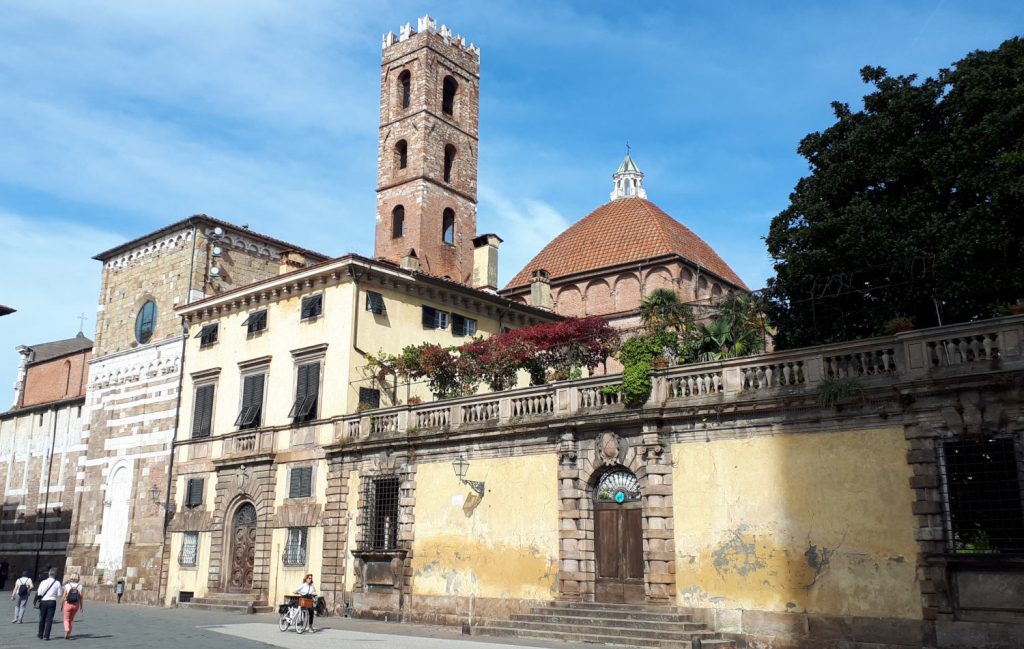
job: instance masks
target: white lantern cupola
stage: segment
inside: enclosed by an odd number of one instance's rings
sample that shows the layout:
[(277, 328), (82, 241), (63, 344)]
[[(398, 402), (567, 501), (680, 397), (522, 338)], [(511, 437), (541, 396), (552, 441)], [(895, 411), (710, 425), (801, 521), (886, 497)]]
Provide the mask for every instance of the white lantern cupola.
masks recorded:
[(631, 197), (647, 198), (646, 192), (643, 186), (643, 174), (632, 159), (627, 146), (627, 155), (613, 175), (614, 189), (610, 196), (612, 200)]

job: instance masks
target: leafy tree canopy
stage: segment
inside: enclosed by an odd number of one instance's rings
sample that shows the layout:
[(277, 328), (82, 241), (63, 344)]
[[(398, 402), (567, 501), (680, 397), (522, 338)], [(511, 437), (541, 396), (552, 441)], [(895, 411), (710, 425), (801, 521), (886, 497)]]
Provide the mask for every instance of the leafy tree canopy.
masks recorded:
[(842, 103), (833, 103), (836, 122), (826, 130), (807, 135), (797, 151), (808, 160), (811, 173), (797, 183), (788, 207), (773, 219), (766, 241), (777, 271), (766, 289), (772, 322), (780, 330), (775, 343), (781, 348), (866, 337), (882, 333), (893, 318), (908, 318), (917, 328), (998, 315), (1007, 305), (1024, 300), (1024, 103), (1024, 40), (1014, 37), (993, 51), (976, 51), (921, 82), (914, 76), (890, 76), (883, 67), (863, 67), (861, 79), (873, 87), (859, 112)]

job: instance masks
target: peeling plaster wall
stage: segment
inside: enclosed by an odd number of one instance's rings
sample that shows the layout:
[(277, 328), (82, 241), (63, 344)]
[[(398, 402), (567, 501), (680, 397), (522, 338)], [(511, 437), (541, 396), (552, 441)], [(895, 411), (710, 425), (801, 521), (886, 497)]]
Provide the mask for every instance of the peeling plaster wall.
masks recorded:
[(912, 472), (905, 459), (908, 446), (900, 427), (818, 435), (792, 435), (678, 444), (673, 446), (678, 600), (680, 606), (920, 619), (921, 605), (915, 578), (916, 543), (913, 535), (915, 520), (911, 510), (913, 491), (907, 487)]
[(417, 469), (416, 530), (413, 566), (413, 595), (430, 595), (487, 598), (514, 598), (547, 601), (556, 596), (558, 564), (558, 526), (557, 455), (545, 455), (471, 461), (467, 479), (486, 482), (486, 491), (482, 500), (467, 486), (459, 483), (450, 462), (420, 464)]

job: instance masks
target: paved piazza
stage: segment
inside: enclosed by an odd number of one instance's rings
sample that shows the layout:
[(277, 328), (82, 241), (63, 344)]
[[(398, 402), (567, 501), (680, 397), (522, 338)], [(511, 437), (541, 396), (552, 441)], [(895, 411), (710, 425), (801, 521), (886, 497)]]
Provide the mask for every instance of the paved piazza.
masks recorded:
[[(87, 602), (85, 611), (76, 618), (72, 642), (79, 648), (90, 646), (105, 649), (246, 649), (281, 647), (289, 649), (442, 649), (497, 649), (552, 648), (571, 649), (594, 648), (594, 644), (550, 643), (501, 638), (493, 642), (461, 635), (457, 629), (421, 625), (389, 623), (339, 618), (317, 618), (318, 632), (312, 635), (278, 631), (276, 616), (267, 614), (250, 616), (203, 611)], [(4, 617), (0, 619), (0, 649), (38, 648), (42, 642), (36, 638), (37, 623), (36, 610), (30, 609), (23, 624), (10, 624), (12, 608), (8, 607)], [(58, 614), (51, 635), (51, 642), (65, 643), (63, 627)]]

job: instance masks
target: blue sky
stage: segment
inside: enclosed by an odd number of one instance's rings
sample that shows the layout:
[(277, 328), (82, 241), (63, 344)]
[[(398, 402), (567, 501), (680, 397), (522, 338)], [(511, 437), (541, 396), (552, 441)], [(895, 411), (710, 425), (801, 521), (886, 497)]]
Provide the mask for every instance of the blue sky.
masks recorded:
[(328, 254), (373, 253), (380, 35), (427, 12), (482, 48), (478, 230), (502, 234), (501, 281), (506, 281), (555, 235), (609, 199), (611, 177), (629, 140), (651, 200), (706, 239), (751, 287), (761, 287), (772, 270), (761, 239), (807, 165), (794, 152), (803, 135), (830, 125), (832, 99), (858, 104), (865, 91), (857, 72), (865, 64), (886, 66), (893, 73), (931, 74), (975, 49), (990, 49), (1024, 30), (1024, 4), (1017, 2), (631, 2), (353, 2), (309, 0), (127, 1), (24, 0), (4, 3), (0, 26), (0, 250), (8, 275), (0, 300), (19, 312), (0, 319), (0, 409), (8, 405), (17, 362), (14, 346), (74, 336), (83, 312), (88, 336), (94, 327), (100, 268), (94, 253), (194, 213), (206, 213)]

